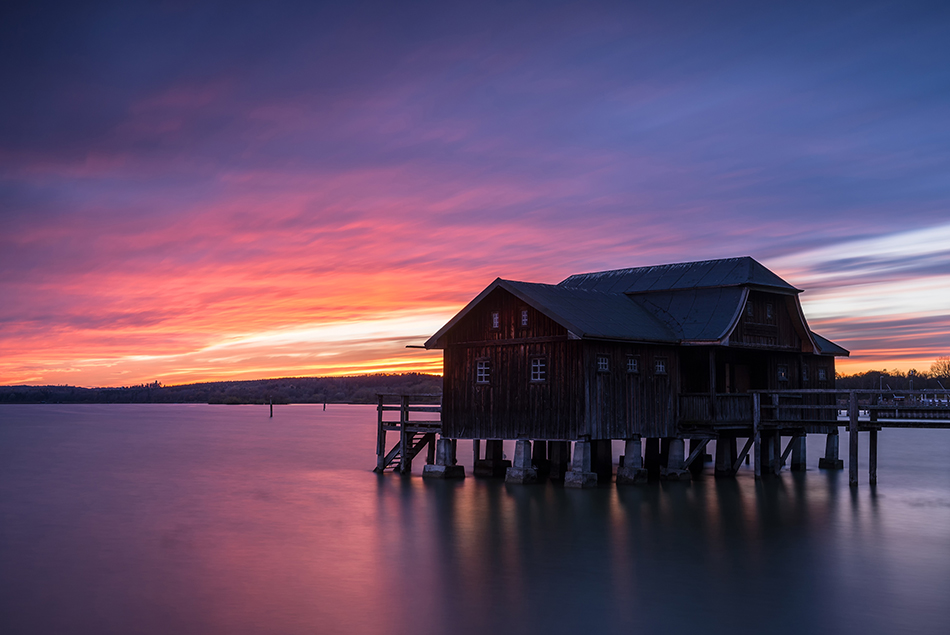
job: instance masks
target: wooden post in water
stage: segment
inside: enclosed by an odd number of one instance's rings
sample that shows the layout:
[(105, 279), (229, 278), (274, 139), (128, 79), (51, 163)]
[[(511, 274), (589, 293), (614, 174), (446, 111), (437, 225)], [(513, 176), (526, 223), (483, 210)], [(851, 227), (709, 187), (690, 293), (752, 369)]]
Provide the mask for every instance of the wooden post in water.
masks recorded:
[(858, 485), (858, 401), (857, 394), (854, 390), (850, 391), (849, 408), (849, 483), (853, 487)]
[(754, 475), (756, 479), (762, 478), (761, 453), (761, 436), (760, 432), (761, 414), (761, 395), (758, 393), (753, 393), (753, 428), (754, 448), (753, 448), (755, 464), (754, 465)]
[(871, 485), (876, 485), (877, 481), (877, 459), (878, 431), (875, 427), (870, 430), (869, 449), (869, 481)]
[(270, 418), (273, 418), (273, 402), (271, 397), (270, 404)]

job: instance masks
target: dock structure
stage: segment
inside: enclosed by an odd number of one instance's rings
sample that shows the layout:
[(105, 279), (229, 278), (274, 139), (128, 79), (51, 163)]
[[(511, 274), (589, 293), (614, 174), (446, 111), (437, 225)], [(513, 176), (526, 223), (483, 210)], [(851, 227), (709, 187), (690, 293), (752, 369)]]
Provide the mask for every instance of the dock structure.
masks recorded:
[[(625, 455), (617, 480), (623, 484), (655, 479), (688, 480), (701, 472), (709, 442), (716, 441), (716, 474), (733, 475), (751, 454), (757, 478), (777, 474), (788, 460), (795, 470), (806, 467), (805, 434), (827, 434), (823, 468), (840, 468), (838, 428), (850, 430), (849, 452), (855, 485), (859, 432), (868, 431), (875, 467), (878, 430), (914, 411), (925, 418), (942, 414), (939, 398), (898, 399), (901, 395), (888, 391), (841, 392), (835, 387), (835, 360), (851, 353), (809, 328), (796, 288), (750, 257), (740, 257), (577, 274), (553, 285), (496, 279), (428, 340), (423, 347), (443, 350), (443, 393), (439, 437), (452, 441), (472, 439), (475, 450), (474, 475), (503, 476), (511, 483), (541, 482), (544, 475), (563, 480), (568, 487), (589, 487), (613, 480), (612, 441), (624, 441)], [(403, 473), (426, 439), (434, 447), (435, 435), (406, 441), (386, 453), (382, 436), (379, 442), (379, 470), (397, 460)], [(455, 444), (432, 457), (435, 466), (454, 465)], [(516, 443), (511, 462), (501, 451), (505, 440)]]
[[(401, 394), (377, 394), (377, 463), (374, 472), (381, 473), (388, 469), (404, 474), (411, 473), (413, 459), (424, 449), (427, 449), (427, 465), (434, 465), (437, 452), (437, 441), (436, 436), (441, 430), (441, 415), (440, 394), (405, 395)], [(387, 451), (387, 432), (395, 432), (398, 436), (396, 443)]]
[[(641, 483), (650, 481), (649, 466), (656, 467), (654, 476), (666, 480), (689, 480), (701, 475), (708, 442), (716, 443), (714, 474), (718, 477), (735, 476), (748, 456), (756, 479), (779, 475), (787, 464), (792, 471), (807, 470), (806, 435), (826, 434), (825, 454), (816, 462), (819, 469), (843, 469), (844, 462), (839, 456), (839, 429), (848, 431), (848, 465), (850, 486), (859, 484), (859, 449), (863, 432), (868, 436), (868, 483), (876, 484), (879, 433), (885, 428), (950, 429), (950, 392), (929, 390), (907, 391), (877, 390), (817, 390), (757, 391), (745, 394), (680, 395), (678, 413), (679, 438), (624, 438), (624, 453), (615, 477), (618, 485)], [(612, 477), (610, 440), (543, 441), (515, 440), (514, 462), (503, 458), (502, 440), (486, 440), (483, 454), (481, 439), (473, 439), (475, 475), (505, 477), (507, 482), (526, 484), (552, 479), (571, 487), (592, 487)], [(378, 395), (377, 473), (389, 469), (402, 474), (410, 474), (414, 457), (428, 447), (425, 478), (464, 478), (464, 468), (456, 463), (457, 439), (441, 438), (441, 405), (432, 401), (440, 395)], [(390, 450), (386, 450), (386, 432), (397, 432), (399, 438)], [(426, 413), (427, 419), (414, 418), (414, 413)], [(399, 412), (397, 419), (386, 414)]]

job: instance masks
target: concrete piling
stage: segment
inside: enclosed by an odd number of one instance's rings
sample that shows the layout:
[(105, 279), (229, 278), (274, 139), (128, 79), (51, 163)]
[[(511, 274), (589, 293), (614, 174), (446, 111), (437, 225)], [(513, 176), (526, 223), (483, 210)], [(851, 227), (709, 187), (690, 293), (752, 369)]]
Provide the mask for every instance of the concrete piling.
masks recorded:
[(832, 432), (828, 433), (826, 440), (825, 456), (819, 459), (819, 469), (843, 469), (843, 461), (839, 457), (839, 433), (837, 427)]
[(633, 437), (625, 440), (623, 467), (618, 468), (616, 480), (617, 484), (630, 484), (645, 483), (647, 480), (647, 471), (643, 466), (641, 438), (638, 434)]
[(435, 461), (434, 465), (425, 465), (423, 472), (423, 477), (428, 478), (450, 479), (465, 478), (464, 467), (456, 464), (456, 445), (454, 440), (449, 439), (439, 438), (436, 443)]
[(685, 447), (684, 440), (679, 438), (666, 439), (667, 457), (666, 466), (661, 469), (661, 478), (665, 480), (691, 480), (691, 473), (685, 469)]
[(598, 480), (597, 474), (592, 471), (592, 454), (591, 441), (587, 440), (581, 440), (574, 443), (573, 459), (571, 465), (571, 469), (565, 476), (565, 487), (572, 488), (587, 488), (596, 487)]
[(522, 439), (515, 442), (515, 448), (514, 465), (506, 470), (505, 483), (512, 483), (525, 484), (538, 482), (538, 471), (532, 464), (531, 441)]

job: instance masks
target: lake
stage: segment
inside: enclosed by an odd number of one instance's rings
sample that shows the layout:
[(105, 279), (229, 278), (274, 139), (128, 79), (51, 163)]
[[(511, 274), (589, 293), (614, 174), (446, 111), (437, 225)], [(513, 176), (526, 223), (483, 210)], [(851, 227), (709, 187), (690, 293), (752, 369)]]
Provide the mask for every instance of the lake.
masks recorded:
[[(471, 442), (459, 441), (459, 458), (469, 476), (462, 482), (422, 480), (423, 457), (418, 457), (414, 476), (375, 475), (375, 406), (275, 406), (272, 420), (264, 406), (154, 405), (0, 405), (0, 633), (19, 633), (355, 633), (731, 633), (950, 633), (950, 430), (885, 430), (880, 434), (879, 485), (867, 485), (867, 439), (862, 437), (861, 486), (849, 488), (847, 471), (817, 470), (825, 439), (817, 434), (808, 438), (809, 471), (756, 482), (748, 465), (733, 479), (714, 479), (709, 465), (702, 480), (570, 491), (553, 484), (515, 486), (471, 477)], [(847, 432), (840, 443), (847, 461)]]

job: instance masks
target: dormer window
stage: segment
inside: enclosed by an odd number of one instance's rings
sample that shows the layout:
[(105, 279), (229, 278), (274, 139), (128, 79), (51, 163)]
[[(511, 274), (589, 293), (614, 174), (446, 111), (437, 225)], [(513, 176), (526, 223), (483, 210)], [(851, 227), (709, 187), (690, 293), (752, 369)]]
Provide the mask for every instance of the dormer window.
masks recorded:
[(529, 318), (527, 309), (522, 309), (520, 315), (520, 327), (527, 327)]
[(496, 330), (500, 328), (500, 313), (497, 311), (493, 311), (491, 314), (491, 328)]

